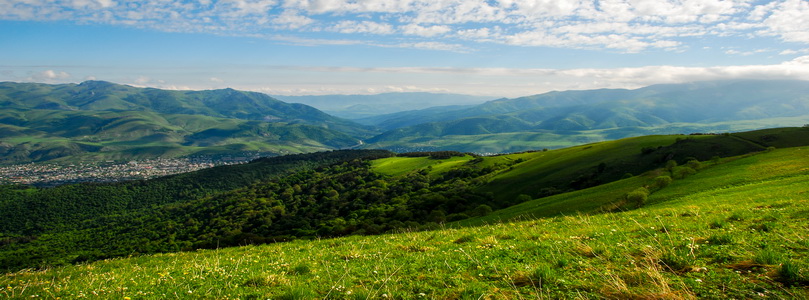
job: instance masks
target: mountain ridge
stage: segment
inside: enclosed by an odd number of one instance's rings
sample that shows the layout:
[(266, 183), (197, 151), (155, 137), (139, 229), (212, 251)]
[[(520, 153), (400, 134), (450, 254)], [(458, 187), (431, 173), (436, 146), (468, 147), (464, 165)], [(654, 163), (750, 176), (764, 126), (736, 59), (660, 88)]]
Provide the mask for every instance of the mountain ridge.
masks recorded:
[[(734, 80), (730, 81), (713, 81), (684, 84), (655, 85), (633, 90), (615, 89), (552, 92), (519, 98), (494, 100), (471, 108), (433, 113), (429, 111), (404, 113), (374, 118), (375, 122), (388, 131), (368, 140), (368, 147), (381, 147), (391, 149), (412, 146), (415, 140), (424, 145), (440, 144), (440, 140), (449, 137), (455, 138), (507, 133), (548, 131), (568, 135), (602, 136), (602, 140), (608, 138), (597, 131), (610, 130), (612, 138), (655, 133), (684, 133), (675, 131), (659, 131), (666, 128), (689, 127), (714, 127), (718, 124), (743, 123), (759, 120), (769, 124), (758, 127), (740, 127), (736, 130), (749, 130), (770, 127), (802, 125), (788, 122), (778, 123), (777, 119), (809, 116), (809, 82), (793, 80)], [(462, 148), (433, 148), (437, 150), (452, 150), (480, 152), (472, 145)], [(421, 118), (430, 122), (414, 124), (413, 120)], [(729, 132), (734, 130), (732, 124), (727, 127)], [(626, 131), (622, 136), (618, 131)], [(520, 151), (512, 148), (507, 151)]]
[(72, 157), (104, 157), (118, 159), (136, 158), (144, 155), (150, 157), (191, 155), (200, 153), (259, 152), (267, 155), (347, 148), (359, 145), (361, 140), (377, 133), (373, 128), (335, 117), (303, 104), (289, 104), (260, 93), (225, 89), (202, 91), (175, 91), (150, 88), (139, 88), (100, 81), (86, 81), (79, 84), (0, 83), (0, 130), (6, 138), (0, 146), (0, 155), (5, 163), (40, 161)]

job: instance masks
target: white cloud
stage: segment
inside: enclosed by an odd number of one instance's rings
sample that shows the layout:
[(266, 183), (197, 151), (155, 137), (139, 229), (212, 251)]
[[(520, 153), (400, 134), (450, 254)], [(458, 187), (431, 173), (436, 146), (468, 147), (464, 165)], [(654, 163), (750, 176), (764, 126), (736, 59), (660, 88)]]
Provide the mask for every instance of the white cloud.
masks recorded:
[(801, 49), (787, 49), (780, 52), (779, 55), (785, 55), (804, 54), (809, 54), (809, 48), (805, 48)]
[[(304, 94), (308, 93), (327, 94), (335, 94), (368, 93), (369, 88), (379, 92), (389, 86), (408, 86), (412, 90), (423, 90), (440, 89), (446, 92), (497, 96), (516, 97), (542, 93), (553, 90), (612, 88), (637, 88), (649, 85), (668, 83), (680, 83), (709, 80), (744, 79), (786, 79), (809, 80), (809, 56), (803, 56), (778, 64), (701, 67), (661, 66), (651, 66), (631, 68), (530, 69), (494, 68), (436, 68), (414, 67), (387, 68), (323, 67), (285, 67), (286, 70), (292, 69), (305, 74), (309, 78), (315, 77), (322, 78), (316, 85), (303, 82), (295, 84), (299, 89), (298, 93), (287, 87), (285, 93), (278, 91), (286, 87), (273, 87), (277, 94)], [(358, 83), (332, 82), (328, 78), (347, 78), (356, 78)]]
[(60, 82), (71, 77), (71, 74), (63, 71), (45, 70), (35, 74), (29, 78), (30, 81), (49, 82)]
[(347, 21), (341, 21), (334, 25), (328, 28), (328, 30), (343, 33), (360, 33), (383, 34), (390, 34), (394, 32), (393, 28), (390, 24), (380, 23), (369, 21), (363, 21), (359, 22), (346, 20)]
[(409, 35), (415, 35), (425, 37), (431, 37), (449, 32), (452, 29), (448, 26), (443, 25), (423, 26), (416, 24), (408, 24), (400, 27), (403, 33)]
[[(788, 42), (809, 44), (809, 0), (780, 0), (761, 3), (748, 0), (582, 0), (566, 1), (544, 0), (503, 0), (481, 1), (455, 0), (223, 0), (219, 1), (75, 0), (0, 0), (0, 20), (64, 20), (81, 23), (113, 24), (177, 32), (199, 32), (236, 35), (286, 35), (316, 32), (324, 29), (345, 35), (369, 33), (374, 34), (402, 34), (408, 43), (436, 42), (435, 38), (456, 39), (479, 43), (496, 43), (525, 46), (543, 46), (569, 48), (609, 48), (617, 51), (636, 52), (654, 49), (678, 50), (689, 46), (684, 37), (775, 37)], [(372, 40), (361, 40), (367, 45), (380, 44)]]
[(766, 27), (761, 30), (763, 34), (779, 36), (785, 41), (794, 42), (809, 43), (809, 2), (801, 0), (788, 0), (776, 4), (765, 5), (762, 12), (757, 12), (756, 18), (759, 19), (761, 15), (770, 14), (762, 20), (762, 24)]
[(286, 29), (298, 29), (315, 22), (314, 20), (306, 16), (304, 16), (295, 11), (288, 10), (275, 17), (272, 21), (273, 23), (281, 26)]

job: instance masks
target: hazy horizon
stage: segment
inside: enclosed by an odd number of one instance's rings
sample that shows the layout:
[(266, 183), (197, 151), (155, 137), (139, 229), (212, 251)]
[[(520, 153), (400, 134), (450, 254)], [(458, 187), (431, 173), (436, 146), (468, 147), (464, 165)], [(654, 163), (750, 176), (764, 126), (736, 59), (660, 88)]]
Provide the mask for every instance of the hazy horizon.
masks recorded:
[(168, 2), (95, 0), (29, 1), (13, 0), (0, 3), (0, 44), (0, 81), (67, 83), (95, 79), (142, 87), (203, 90), (228, 87), (285, 96), (338, 94), (361, 95), (395, 92), (428, 92), (500, 97), (516, 97), (558, 90), (609, 88), (637, 88), (653, 84), (725, 79), (809, 79), (809, 28), (796, 21), (809, 19), (809, 2), (797, 0), (754, 2), (744, 0), (718, 1), (590, 1), (564, 2), (496, 0), (487, 2), (406, 0), (324, 0), (300, 1), (286, 0), (172, 1)]

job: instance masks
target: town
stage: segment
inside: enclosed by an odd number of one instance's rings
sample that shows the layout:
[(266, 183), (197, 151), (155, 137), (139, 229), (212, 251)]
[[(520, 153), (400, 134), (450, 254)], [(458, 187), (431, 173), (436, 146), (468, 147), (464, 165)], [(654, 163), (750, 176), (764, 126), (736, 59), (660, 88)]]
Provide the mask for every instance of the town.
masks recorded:
[(117, 161), (58, 163), (43, 162), (0, 166), (0, 184), (13, 184), (32, 185), (40, 187), (50, 187), (65, 184), (87, 182), (113, 182), (146, 179), (175, 174), (188, 172), (216, 166), (244, 163), (259, 157), (258, 153), (240, 156), (201, 156), (182, 158), (162, 158), (141, 160)]

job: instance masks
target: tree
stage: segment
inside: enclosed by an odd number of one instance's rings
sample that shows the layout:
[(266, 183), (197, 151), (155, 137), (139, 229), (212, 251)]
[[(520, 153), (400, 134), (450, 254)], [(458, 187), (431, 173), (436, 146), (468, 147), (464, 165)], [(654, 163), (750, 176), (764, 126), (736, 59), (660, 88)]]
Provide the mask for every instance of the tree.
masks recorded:
[(690, 167), (686, 166), (680, 166), (682, 167), (677, 167), (672, 170), (672, 174), (674, 178), (681, 179), (682, 179), (690, 175), (696, 174), (696, 170)]
[(491, 207), (487, 205), (483, 204), (482, 204), (478, 206), (473, 210), (473, 214), (476, 216), (485, 216), (489, 214), (493, 211)]
[(666, 162), (665, 169), (671, 172), (674, 168), (678, 166), (677, 162), (674, 160), (670, 160)]
[(641, 207), (647, 201), (649, 193), (650, 193), (648, 189), (644, 187), (640, 187), (630, 192), (626, 195), (626, 200), (630, 203), (632, 203), (636, 205), (636, 207)]
[(669, 185), (673, 180), (670, 176), (664, 176), (659, 176), (655, 178), (655, 186), (658, 188), (663, 188)]

